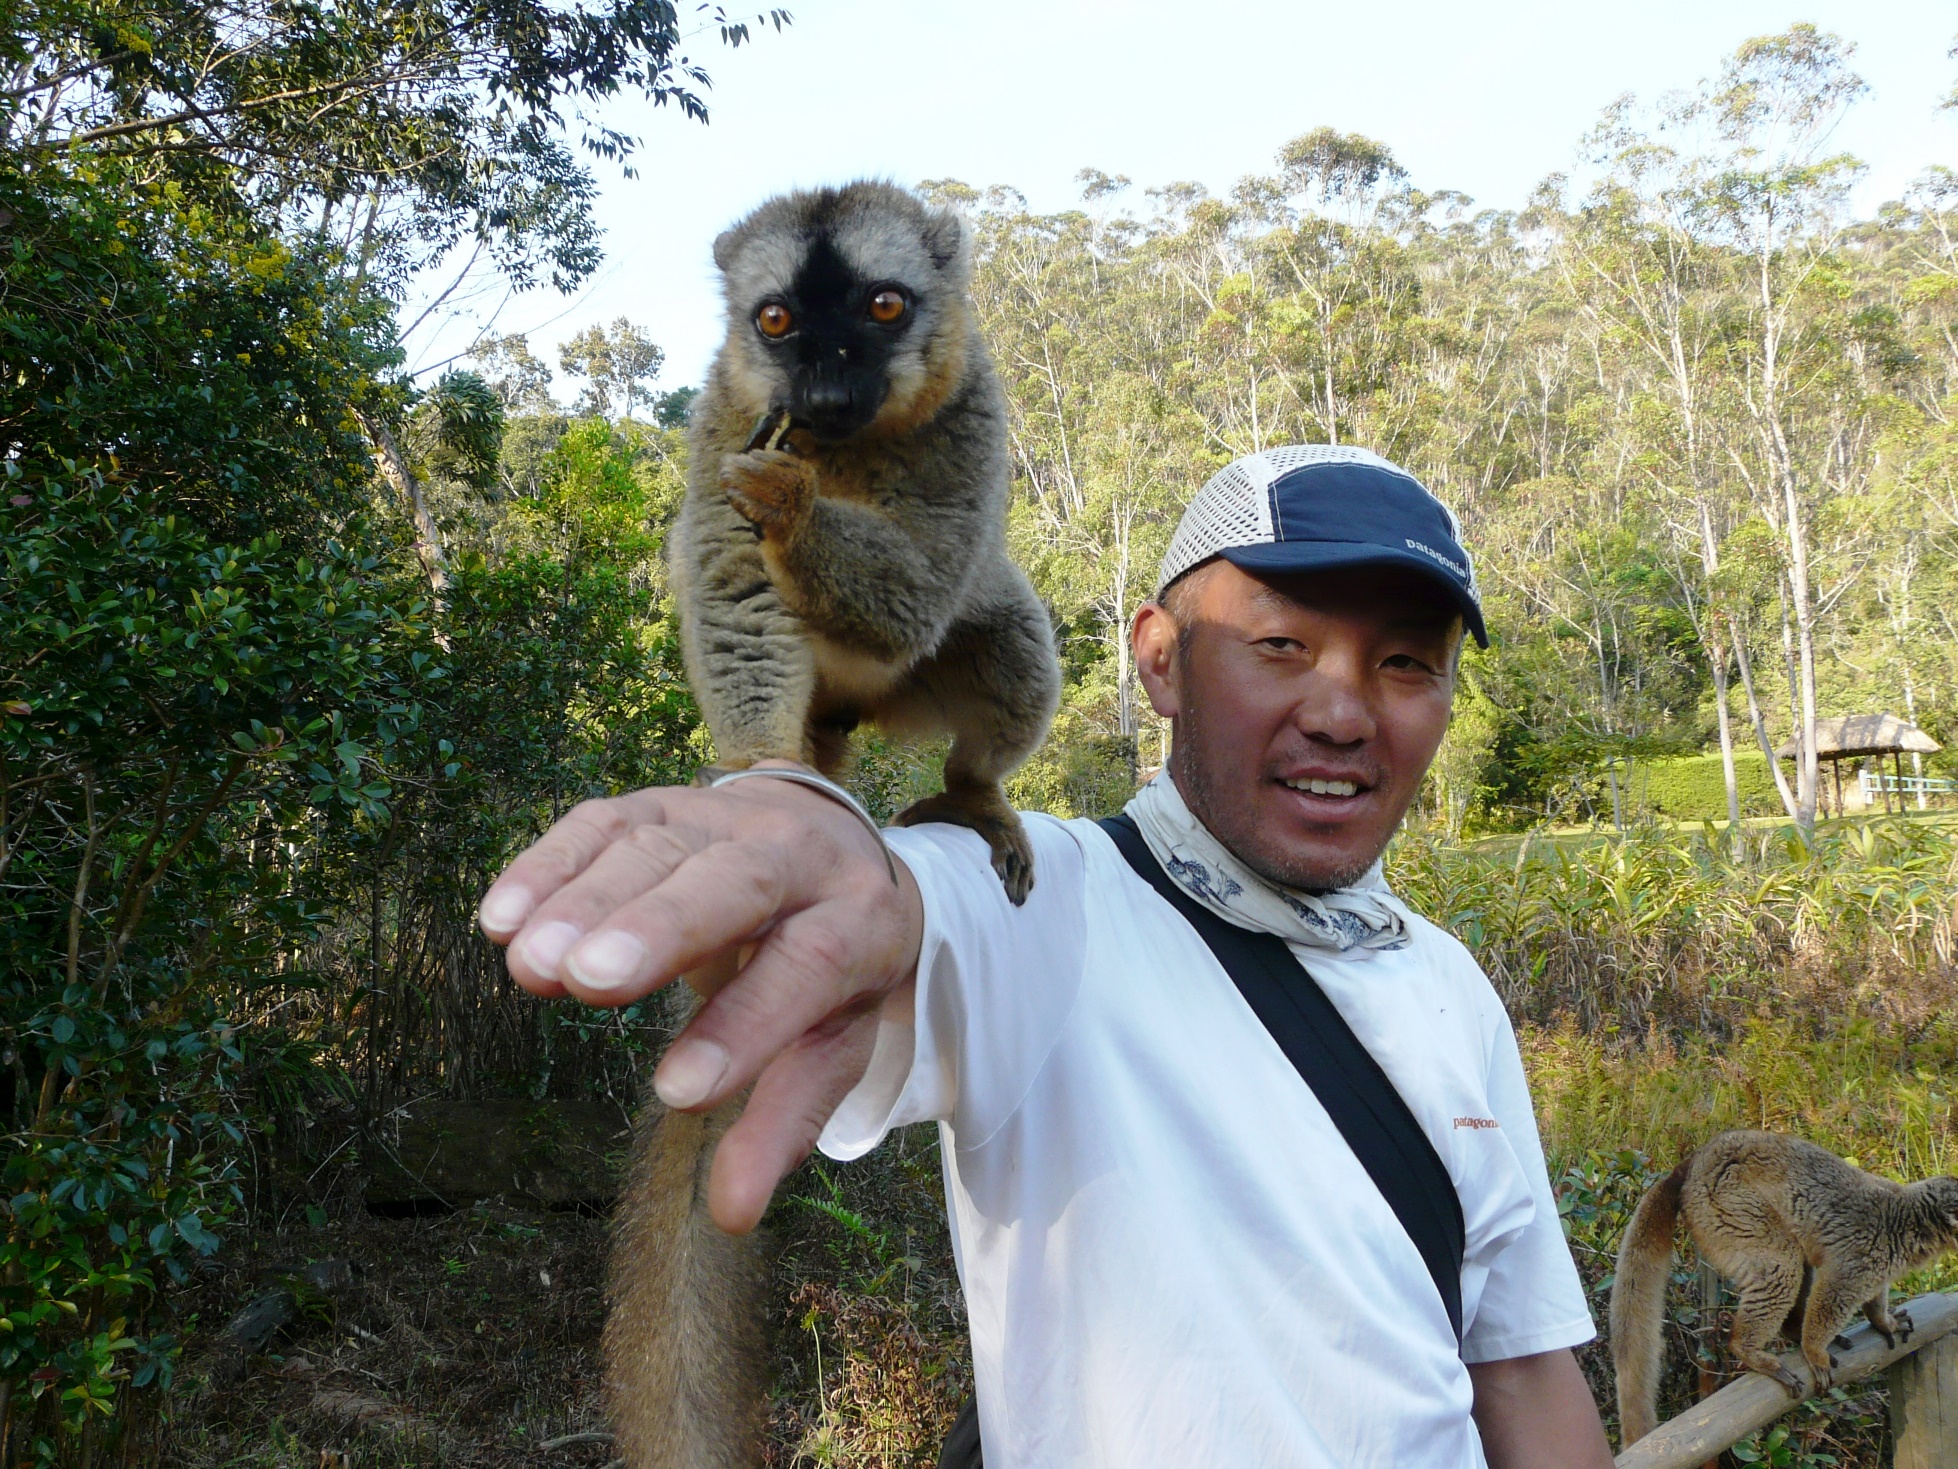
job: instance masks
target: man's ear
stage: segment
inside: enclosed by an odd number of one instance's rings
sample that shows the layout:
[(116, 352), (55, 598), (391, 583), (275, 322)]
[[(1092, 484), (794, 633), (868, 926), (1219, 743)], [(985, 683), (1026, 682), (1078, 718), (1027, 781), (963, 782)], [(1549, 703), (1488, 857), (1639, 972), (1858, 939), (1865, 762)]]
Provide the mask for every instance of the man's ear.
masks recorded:
[(1173, 615), (1162, 605), (1153, 601), (1144, 603), (1135, 613), (1130, 632), (1132, 651), (1138, 676), (1151, 705), (1158, 717), (1174, 719), (1180, 711), (1180, 690), (1177, 654), (1180, 629)]

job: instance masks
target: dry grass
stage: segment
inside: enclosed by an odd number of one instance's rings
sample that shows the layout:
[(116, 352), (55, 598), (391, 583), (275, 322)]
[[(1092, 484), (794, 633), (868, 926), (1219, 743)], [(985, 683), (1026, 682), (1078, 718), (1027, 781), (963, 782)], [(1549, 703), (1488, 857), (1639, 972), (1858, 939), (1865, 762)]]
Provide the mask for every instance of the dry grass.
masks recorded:
[[(301, 1207), (242, 1239), (179, 1306), (196, 1315), (205, 1349), (191, 1353), (177, 1397), (175, 1424), (149, 1461), (192, 1469), (318, 1469), (345, 1452), (350, 1469), (586, 1469), (612, 1461), (608, 1443), (590, 1441), (543, 1452), (541, 1443), (604, 1427), (599, 1346), (606, 1230), (600, 1219), (487, 1205), (439, 1217), (382, 1219), (344, 1202), (314, 1227)], [(769, 1221), (778, 1254), (777, 1391), (765, 1461), (769, 1466), (847, 1465), (873, 1469), (928, 1467), (971, 1385), (963, 1316), (943, 1213), (935, 1134), (916, 1128), (848, 1170), (810, 1164), (788, 1182)], [(281, 1334), (235, 1386), (212, 1386), (209, 1340), (229, 1317), (291, 1268), (325, 1258), (354, 1262), (355, 1279)]]

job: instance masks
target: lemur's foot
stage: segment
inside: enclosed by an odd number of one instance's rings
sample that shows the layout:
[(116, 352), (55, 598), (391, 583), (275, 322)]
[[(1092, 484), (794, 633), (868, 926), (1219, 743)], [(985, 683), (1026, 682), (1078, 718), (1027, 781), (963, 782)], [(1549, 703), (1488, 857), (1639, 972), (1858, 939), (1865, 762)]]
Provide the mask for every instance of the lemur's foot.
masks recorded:
[[(1832, 1351), (1846, 1351), (1851, 1349), (1853, 1344), (1845, 1334), (1839, 1333), (1830, 1339), (1829, 1345)], [(1894, 1342), (1890, 1342), (1890, 1335), (1880, 1325), (1877, 1329), (1884, 1334), (1887, 1342), (1894, 1347)]]
[(1010, 900), (1017, 906), (1024, 903), (1034, 883), (1033, 856), (1024, 824), (998, 787), (949, 791), (919, 801), (895, 817), (894, 825), (907, 826), (929, 822), (943, 822), (964, 826), (978, 833), (991, 848), (991, 864), (1001, 879)]
[(784, 450), (761, 449), (722, 456), (720, 467), (720, 485), (736, 512), (763, 530), (797, 519), (806, 511), (814, 495), (813, 470), (808, 461)]
[(1775, 1354), (1756, 1348), (1750, 1349), (1734, 1344), (1735, 1355), (1747, 1369), (1777, 1381), (1796, 1401), (1805, 1398), (1810, 1392), (1808, 1384)]
[(709, 787), (716, 780), (739, 769), (746, 768), (742, 763), (714, 763), (700, 766), (695, 772), (692, 779), (692, 785), (696, 787)]
[(1909, 1312), (1902, 1307), (1892, 1308), (1890, 1313), (1898, 1339), (1908, 1342), (1914, 1331), (1914, 1322)]

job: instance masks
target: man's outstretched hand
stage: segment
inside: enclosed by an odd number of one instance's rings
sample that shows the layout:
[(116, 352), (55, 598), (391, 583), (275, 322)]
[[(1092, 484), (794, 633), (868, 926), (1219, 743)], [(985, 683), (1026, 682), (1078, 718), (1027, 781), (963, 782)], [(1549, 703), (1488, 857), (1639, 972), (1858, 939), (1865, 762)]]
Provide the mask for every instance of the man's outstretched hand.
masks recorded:
[(753, 955), (704, 1005), (657, 1066), (653, 1084), (663, 1103), (684, 1110), (706, 1110), (754, 1084), (745, 1111), (720, 1144), (708, 1190), (711, 1213), (721, 1228), (742, 1233), (757, 1224), (776, 1185), (813, 1147), (826, 1120), (867, 1068), (879, 1014), (887, 1005), (908, 1007), (923, 930), (921, 898), (902, 862), (895, 887), (883, 853), (856, 816), (828, 796), (788, 781), (756, 779), (720, 789), (656, 788), (579, 805), (512, 863), (483, 897), (479, 921), (489, 938), (508, 947), (509, 970), (522, 986), (543, 997), (571, 996), (598, 1006), (622, 1006), (686, 974), (705, 990), (731, 971), (737, 952)]

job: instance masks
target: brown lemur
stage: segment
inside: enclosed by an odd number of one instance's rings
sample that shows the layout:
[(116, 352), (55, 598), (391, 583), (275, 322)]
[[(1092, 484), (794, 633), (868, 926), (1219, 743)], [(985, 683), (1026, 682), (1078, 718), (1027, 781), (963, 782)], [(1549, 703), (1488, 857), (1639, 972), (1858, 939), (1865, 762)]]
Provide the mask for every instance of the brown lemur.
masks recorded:
[(725, 286), (730, 329), (693, 410), (688, 491), (669, 544), (687, 673), (725, 770), (779, 757), (836, 770), (850, 729), (864, 719), (897, 736), (950, 734), (944, 792), (913, 805), (897, 822), (956, 821), (981, 833), (1013, 900), (1022, 901), (1034, 878), (1026, 835), (1001, 783), (1043, 738), (1058, 699), (1059, 675), (1049, 617), (1004, 545), (1010, 459), (1005, 399), (969, 308), (970, 247), (961, 219), (885, 184), (862, 183), (773, 198), (714, 243)]
[[(1662, 1319), (1676, 1224), (1682, 1218), (1701, 1257), (1737, 1288), (1730, 1347), (1741, 1364), (1775, 1379), (1797, 1398), (1829, 1388), (1836, 1362), (1829, 1348), (1858, 1308), (1890, 1345), (1912, 1330), (1907, 1312), (1888, 1308), (1888, 1284), (1898, 1276), (1958, 1247), (1958, 1177), (1942, 1176), (1905, 1186), (1865, 1172), (1813, 1143), (1781, 1134), (1740, 1130), (1721, 1133), (1693, 1152), (1641, 1197), (1621, 1244), (1610, 1307), (1611, 1342), (1624, 1447), (1656, 1428), (1656, 1400), (1662, 1360)], [(1766, 1347), (1779, 1334), (1798, 1342), (1814, 1379), (1807, 1385)]]
[[(867, 719), (897, 737), (949, 734), (944, 791), (907, 809), (897, 822), (950, 821), (978, 831), (1013, 902), (1023, 902), (1034, 880), (1030, 847), (1002, 781), (1045, 737), (1061, 683), (1049, 617), (1004, 545), (1010, 463), (1005, 399), (968, 303), (971, 248), (962, 220), (887, 184), (863, 182), (775, 197), (727, 231), (713, 245), (725, 293), (729, 330), (692, 411), (689, 486), (668, 542), (687, 673), (725, 771), (780, 757), (837, 771), (852, 727)], [(759, 1244), (722, 1233), (707, 1213), (707, 1179), (715, 1146), (740, 1109), (733, 1101), (705, 1116), (668, 1112), (653, 1101), (642, 1118), (616, 1224), (605, 1343), (616, 1445), (629, 1469), (743, 1469), (758, 1463), (766, 1384), (766, 1261)]]

